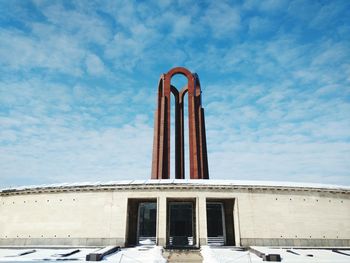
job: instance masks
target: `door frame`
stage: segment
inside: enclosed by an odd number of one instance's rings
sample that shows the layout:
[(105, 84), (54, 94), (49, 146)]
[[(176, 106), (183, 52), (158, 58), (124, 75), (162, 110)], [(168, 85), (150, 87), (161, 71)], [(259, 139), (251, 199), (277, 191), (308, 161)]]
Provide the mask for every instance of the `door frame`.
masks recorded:
[[(125, 245), (126, 247), (133, 246), (137, 245), (138, 241), (139, 233), (139, 225), (138, 227), (139, 219), (139, 205), (140, 203), (155, 202), (156, 204), (156, 212), (158, 215), (158, 200), (155, 198), (128, 198), (127, 201), (127, 211), (126, 216), (125, 241)], [(157, 214), (156, 223), (156, 236), (158, 232), (158, 216)], [(136, 219), (135, 217), (136, 214)]]
[[(240, 244), (239, 241), (240, 237), (239, 228), (238, 213), (237, 198), (233, 197), (234, 198), (227, 198), (229, 197), (221, 198), (216, 197), (212, 198), (206, 198), (206, 204), (209, 203), (220, 203), (223, 205), (224, 217), (223, 217), (225, 228), (224, 227), (225, 233), (224, 231), (225, 239), (225, 246), (237, 246)], [(208, 232), (206, 237), (208, 241)]]
[[(221, 213), (222, 229), (224, 240), (224, 246), (227, 242), (226, 237), (226, 228), (225, 215), (224, 206), (223, 202), (217, 201), (207, 201), (206, 204), (206, 210), (208, 204), (213, 204), (220, 205)], [(206, 211), (207, 219), (206, 217), (207, 225), (207, 229), (208, 227), (208, 214)], [(209, 238), (209, 235), (207, 235), (207, 238)]]
[(140, 214), (141, 210), (140, 208), (142, 204), (153, 203), (155, 204), (156, 214), (155, 231), (155, 236), (151, 237), (155, 239), (155, 243), (156, 243), (157, 237), (157, 212), (158, 214), (157, 205), (157, 201), (150, 200), (138, 202), (137, 223), (136, 221), (137, 226), (136, 239), (136, 243), (139, 244), (140, 232)]
[(171, 204), (178, 203), (187, 204), (191, 204), (192, 210), (192, 232), (193, 244), (191, 245), (186, 245), (189, 247), (195, 247), (197, 243), (196, 236), (197, 238), (196, 219), (196, 199), (191, 199), (193, 198), (187, 199), (176, 199), (170, 198), (168, 199), (167, 200), (167, 212), (166, 231), (166, 246), (169, 247), (174, 247), (174, 246), (169, 244), (170, 234), (170, 230), (171, 210), (170, 208)]

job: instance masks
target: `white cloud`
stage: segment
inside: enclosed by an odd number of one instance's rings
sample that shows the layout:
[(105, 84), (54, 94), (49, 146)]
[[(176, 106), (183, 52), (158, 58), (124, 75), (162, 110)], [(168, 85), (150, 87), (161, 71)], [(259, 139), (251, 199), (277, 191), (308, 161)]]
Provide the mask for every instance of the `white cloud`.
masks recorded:
[[(198, 72), (203, 86), (203, 102), (205, 110), (211, 178), (260, 179), (302, 181), (318, 181), (349, 185), (349, 120), (350, 70), (347, 40), (343, 35), (348, 33), (347, 24), (335, 16), (343, 6), (337, 7), (326, 16), (330, 6), (320, 7), (319, 3), (272, 1), (246, 1), (241, 5), (229, 2), (201, 3), (159, 1), (147, 2), (117, 1), (99, 2), (73, 2), (67, 7), (60, 3), (35, 2), (41, 19), (33, 19), (34, 13), (20, 11), (23, 6), (16, 6), (17, 18), (11, 14), (11, 19), (23, 24), (16, 29), (4, 26), (0, 31), (0, 62), (2, 77), (0, 84), (0, 155), (1, 181), (6, 183), (99, 180), (130, 178), (149, 178), (150, 171), (153, 123), (156, 89), (159, 74), (174, 66), (182, 65)], [(318, 32), (323, 27), (326, 33)], [(312, 37), (307, 35), (312, 30)]]
[(264, 1), (254, 0), (246, 0), (245, 2), (244, 0), (243, 8), (245, 9), (252, 10), (257, 9), (261, 11), (269, 12), (278, 11), (283, 8), (285, 8), (288, 3), (288, 1), (282, 0), (268, 0)]
[(210, 2), (210, 4), (206, 10), (203, 19), (204, 24), (208, 26), (212, 29), (212, 34), (216, 37), (220, 37), (229, 35), (233, 36), (236, 32), (241, 26), (241, 21), (239, 11), (237, 8), (230, 4), (221, 1), (219, 2)]
[(39, 129), (35, 129), (29, 134), (20, 135), (23, 136), (28, 136), (30, 140), (10, 147), (4, 147), (0, 150), (2, 173), (3, 181), (8, 177), (15, 176), (41, 178), (46, 174), (46, 180), (55, 181), (78, 181), (83, 179), (96, 181), (100, 179), (109, 180), (125, 178), (145, 178), (149, 177), (150, 171), (151, 145), (152, 129), (141, 122), (130, 125), (125, 125), (120, 128), (108, 129), (104, 129), (100, 131), (91, 131), (84, 129), (66, 129), (59, 126), (51, 127), (44, 133)]
[(250, 33), (255, 34), (259, 34), (271, 31), (273, 30), (275, 26), (269, 19), (256, 16), (250, 19), (248, 23), (249, 31)]
[[(209, 155), (210, 166), (210, 173), (218, 178), (248, 179), (263, 180), (276, 180), (312, 182), (335, 183), (340, 179), (344, 184), (349, 184), (348, 171), (350, 167), (346, 160), (350, 157), (350, 148), (349, 144), (333, 143), (326, 144), (314, 143), (263, 143), (242, 142), (238, 143), (229, 143), (224, 150), (213, 152)], [(329, 175), (337, 173), (337, 179)], [(211, 165), (215, 162), (215, 166)]]
[(82, 75), (81, 65), (81, 61), (84, 57), (84, 53), (72, 39), (63, 35), (53, 35), (43, 38), (38, 38), (27, 36), (22, 33), (4, 30), (0, 30), (0, 37), (2, 40), (0, 44), (0, 52), (1, 64), (6, 67), (9, 67), (15, 70), (23, 70), (23, 71), (43, 68), (74, 75)]
[(99, 57), (94, 54), (89, 54), (86, 59), (86, 65), (88, 73), (89, 73), (93, 75), (101, 75), (106, 72), (104, 71), (106, 70), (103, 62)]
[(215, 95), (206, 106), (206, 121), (209, 155), (210, 176), (217, 178), (251, 179), (262, 180), (311, 181), (316, 182), (349, 184), (350, 180), (348, 175), (350, 152), (349, 136), (350, 122), (347, 116), (350, 111), (348, 102), (337, 98), (327, 99), (320, 97), (318, 89), (312, 89), (301, 92), (288, 82), (266, 87), (265, 85), (251, 88), (235, 83), (224, 85), (224, 89), (219, 86), (207, 87), (206, 92), (202, 96)]
[(129, 37), (122, 33), (117, 33), (114, 37), (113, 41), (109, 43), (105, 50), (105, 56), (115, 61), (114, 64), (117, 69), (121, 69), (129, 71), (133, 70), (136, 66), (142, 59), (142, 55), (145, 48), (145, 43), (140, 39)]
[[(0, 142), (2, 146), (0, 152), (1, 182), (33, 182), (54, 182), (92, 180), (115, 180), (123, 178), (148, 178), (150, 174), (150, 165), (153, 125), (150, 125), (148, 116), (140, 112), (127, 121), (113, 120), (104, 117), (109, 111), (113, 111), (113, 115), (126, 117), (127, 107), (121, 106), (129, 103), (128, 98), (125, 94), (114, 91), (109, 92), (96, 88), (77, 86), (73, 89), (37, 80), (32, 80), (26, 83), (7, 84), (2, 82), (0, 93), (7, 89), (7, 98), (0, 97), (1, 105), (12, 109), (6, 117), (0, 117)], [(21, 89), (15, 87), (21, 87), (29, 94), (27, 98)], [(18, 99), (13, 101), (12, 97)]]
[(332, 1), (322, 6), (320, 6), (313, 18), (310, 22), (310, 26), (312, 27), (321, 28), (321, 29), (332, 24), (343, 10), (346, 10), (346, 4), (345, 2), (337, 1)]
[(84, 42), (100, 44), (105, 44), (109, 40), (112, 35), (109, 27), (107, 23), (100, 19), (96, 13), (92, 11), (97, 6), (92, 6), (90, 10), (78, 9), (78, 11), (74, 10), (69, 10), (65, 8), (61, 5), (53, 5), (45, 6), (39, 5), (40, 10), (44, 14), (48, 21), (50, 25), (54, 27), (56, 31), (62, 34), (70, 35), (74, 35), (74, 39), (79, 39), (80, 42)]

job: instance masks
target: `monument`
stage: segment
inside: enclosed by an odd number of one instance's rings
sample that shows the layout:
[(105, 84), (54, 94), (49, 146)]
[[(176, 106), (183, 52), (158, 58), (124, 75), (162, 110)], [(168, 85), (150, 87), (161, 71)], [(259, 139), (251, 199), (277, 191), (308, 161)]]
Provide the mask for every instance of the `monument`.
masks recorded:
[[(171, 107), (171, 94), (173, 94), (175, 103), (175, 179), (185, 179), (185, 164), (184, 137), (184, 113), (185, 95), (188, 94), (188, 104), (189, 150), (190, 172), (189, 170), (190, 179), (209, 179), (206, 139), (205, 127), (204, 110), (201, 104), (201, 88), (199, 79), (197, 73), (192, 73), (184, 67), (177, 67), (172, 69), (167, 73), (161, 75), (158, 86), (157, 108), (155, 114), (154, 137), (152, 165), (152, 170), (151, 179), (170, 179), (170, 150), (171, 129), (170, 125)], [(178, 74), (183, 74), (188, 80), (187, 84), (179, 91), (175, 86), (171, 85), (171, 78)]]
[[(170, 177), (170, 128), (171, 105), (175, 105), (175, 179), (185, 179), (184, 158), (184, 110), (188, 104), (190, 179), (208, 179), (208, 167), (204, 115), (204, 110), (201, 104), (201, 89), (198, 76), (184, 68), (177, 67), (162, 75), (159, 82), (154, 138), (152, 180), (130, 180), (90, 183), (68, 183), (49, 185), (26, 186), (0, 189), (0, 261), (7, 260), (6, 252), (11, 258), (14, 254), (10, 251), (1, 252), (1, 247), (16, 247), (27, 246), (35, 248), (45, 246), (59, 247), (96, 246), (134, 246), (142, 244), (155, 244), (169, 248), (198, 248), (204, 245), (215, 246), (228, 246), (228, 250), (233, 251), (230, 246), (256, 246), (253, 250), (259, 257), (263, 257), (266, 250), (258, 247), (267, 246), (296, 249), (302, 247), (316, 248), (327, 247), (330, 256), (343, 254), (344, 258), (349, 256), (345, 249), (350, 247), (350, 187), (329, 185), (279, 182), (220, 180), (162, 180)], [(179, 91), (170, 82), (175, 74), (183, 74), (188, 81), (186, 86)], [(304, 253), (301, 249), (297, 254), (280, 249), (277, 253), (303, 258)], [(29, 252), (37, 259), (42, 254), (31, 248)], [(60, 260), (50, 252), (51, 260)], [(233, 171), (227, 171), (228, 175), (236, 176)], [(175, 103), (171, 104), (172, 94)]]

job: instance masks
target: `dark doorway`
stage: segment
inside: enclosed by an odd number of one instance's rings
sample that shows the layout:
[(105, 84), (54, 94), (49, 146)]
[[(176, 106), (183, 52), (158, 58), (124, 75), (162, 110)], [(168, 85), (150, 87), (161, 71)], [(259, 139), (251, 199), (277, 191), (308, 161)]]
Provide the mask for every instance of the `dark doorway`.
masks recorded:
[(138, 243), (149, 239), (150, 240), (155, 243), (156, 243), (156, 223), (157, 213), (156, 202), (143, 202), (139, 204), (138, 213)]
[(207, 212), (207, 228), (208, 240), (208, 244), (213, 245), (224, 245), (225, 243), (225, 232), (224, 215), (223, 204), (221, 203), (208, 202), (206, 206)]
[(207, 212), (207, 233), (208, 241), (207, 239), (209, 245), (235, 245), (234, 236), (234, 228), (233, 215), (234, 199), (212, 199), (207, 201), (207, 206), (206, 204)]
[(195, 223), (194, 215), (193, 210), (194, 212), (194, 202), (169, 202), (168, 205), (168, 245), (174, 247), (182, 247), (193, 246), (195, 238), (194, 232), (195, 226), (194, 221)]
[(126, 246), (132, 246), (137, 245), (144, 240), (149, 239), (155, 243), (156, 241), (156, 231), (157, 205), (156, 200), (152, 199), (128, 199), (127, 227)]

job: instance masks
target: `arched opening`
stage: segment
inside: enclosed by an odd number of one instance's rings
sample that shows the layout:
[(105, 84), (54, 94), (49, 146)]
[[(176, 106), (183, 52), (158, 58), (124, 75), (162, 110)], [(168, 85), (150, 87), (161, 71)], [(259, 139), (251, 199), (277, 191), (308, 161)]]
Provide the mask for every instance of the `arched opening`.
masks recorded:
[(172, 89), (172, 90), (170, 98), (170, 139), (171, 137), (170, 146), (170, 178), (175, 178), (175, 158), (176, 154), (175, 149), (175, 126), (176, 110), (176, 106), (177, 102), (176, 93), (175, 93), (172, 91), (176, 88)]
[(175, 86), (179, 92), (184, 86), (186, 86), (188, 82), (188, 81), (187, 77), (181, 74), (178, 74), (174, 75), (171, 79), (171, 85)]
[(171, 165), (170, 174), (170, 178), (180, 178), (182, 173), (183, 165), (183, 160), (181, 160), (181, 153), (183, 148), (182, 145), (181, 138), (183, 138), (182, 133), (182, 129), (181, 125), (184, 123), (181, 121), (182, 117), (182, 110), (180, 102), (181, 98), (180, 97), (181, 95), (179, 91), (183, 88), (187, 86), (188, 79), (184, 75), (180, 74), (176, 74), (170, 79), (171, 91), (173, 95), (171, 99), (171, 126), (170, 130), (171, 135), (170, 156)]
[(184, 115), (184, 119), (183, 123), (184, 127), (184, 170), (184, 178), (190, 179), (190, 159), (188, 158), (186, 158), (186, 156), (190, 156), (189, 143), (189, 127), (188, 108), (188, 92), (185, 92), (182, 98), (183, 103)]

